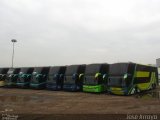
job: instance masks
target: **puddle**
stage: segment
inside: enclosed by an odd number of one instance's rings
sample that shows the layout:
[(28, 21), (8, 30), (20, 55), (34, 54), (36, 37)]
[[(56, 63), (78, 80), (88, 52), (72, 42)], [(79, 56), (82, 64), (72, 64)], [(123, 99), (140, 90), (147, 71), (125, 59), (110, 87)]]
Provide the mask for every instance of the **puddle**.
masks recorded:
[(16, 103), (20, 102), (18, 103), (23, 102), (43, 102), (44, 101), (44, 97), (36, 96), (17, 96), (19, 95), (15, 96), (4, 95), (0, 95), (0, 103), (10, 102), (15, 103)]
[(136, 95), (134, 96), (139, 99), (139, 98), (142, 99), (159, 99), (160, 101), (160, 91), (159, 90), (156, 90), (152, 91), (148, 91), (141, 93), (140, 93)]

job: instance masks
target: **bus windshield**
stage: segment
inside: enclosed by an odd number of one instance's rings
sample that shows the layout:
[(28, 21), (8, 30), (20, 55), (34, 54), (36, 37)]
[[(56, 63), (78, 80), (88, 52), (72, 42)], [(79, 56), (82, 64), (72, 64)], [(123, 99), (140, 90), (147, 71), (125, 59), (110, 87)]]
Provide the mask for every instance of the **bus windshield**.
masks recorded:
[(73, 73), (77, 73), (78, 69), (79, 66), (75, 65), (71, 65), (73, 66), (68, 66), (66, 71), (65, 75), (69, 76), (75, 74)]
[(64, 80), (64, 84), (75, 84), (75, 80), (71, 78), (73, 77), (71, 76), (66, 76)]
[(33, 73), (32, 79), (31, 82), (34, 83), (39, 83), (44, 82), (43, 79), (43, 74)]
[(42, 68), (38, 68), (38, 67), (34, 69), (33, 74), (38, 74), (39, 72), (39, 75), (42, 71)]
[(117, 87), (121, 87), (125, 86), (125, 78), (124, 80), (123, 76), (121, 77), (122, 76), (119, 77), (109, 77), (108, 82), (108, 86)]
[(126, 72), (127, 74), (128, 68), (128, 64), (126, 63), (118, 63), (114, 64), (111, 64), (109, 70), (109, 74), (112, 76), (120, 76), (125, 74)]
[(31, 81), (33, 83), (39, 83), (39, 79), (35, 76), (34, 75)]
[(29, 68), (23, 68), (22, 67), (21, 72), (26, 73), (27, 73), (28, 69)]
[(49, 73), (50, 75), (57, 74), (59, 73), (60, 69), (60, 67), (52, 67), (51, 69), (50, 67)]
[(93, 76), (86, 76), (84, 82), (85, 85), (97, 85), (98, 83), (98, 81), (94, 79), (96, 78)]
[(86, 66), (85, 74), (89, 75), (93, 75), (98, 72), (100, 72), (101, 65), (94, 64)]
[(6, 73), (9, 74), (13, 74), (14, 73), (14, 69), (8, 69), (10, 70)]
[(56, 83), (56, 79), (58, 79), (54, 76), (56, 75), (51, 74), (48, 76), (48, 80), (47, 81), (49, 82)]

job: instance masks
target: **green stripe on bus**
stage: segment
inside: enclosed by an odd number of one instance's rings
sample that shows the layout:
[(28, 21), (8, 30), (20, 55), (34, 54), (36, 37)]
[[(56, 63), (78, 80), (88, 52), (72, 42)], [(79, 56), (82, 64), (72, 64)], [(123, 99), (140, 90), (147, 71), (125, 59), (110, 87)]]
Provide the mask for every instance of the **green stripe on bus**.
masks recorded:
[(149, 77), (150, 73), (151, 72), (138, 71), (137, 71), (135, 75), (135, 77)]

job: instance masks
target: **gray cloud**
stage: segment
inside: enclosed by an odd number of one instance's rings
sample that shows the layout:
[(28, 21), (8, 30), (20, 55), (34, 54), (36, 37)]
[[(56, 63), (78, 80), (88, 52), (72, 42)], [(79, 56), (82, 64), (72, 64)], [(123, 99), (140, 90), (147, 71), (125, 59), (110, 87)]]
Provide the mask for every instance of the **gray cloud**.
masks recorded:
[(28, 66), (59, 65), (83, 63), (102, 62), (109, 62), (109, 63), (125, 61), (130, 61), (147, 64), (151, 63), (155, 64), (155, 59), (159, 57), (160, 45), (160, 13), (159, 0), (149, 1), (151, 0), (120, 0), (114, 0), (110, 1), (103, 0), (99, 1), (95, 0), (45, 0), (0, 0), (0, 29), (1, 27), (0, 36), (0, 53), (1, 57), (0, 62), (0, 66), (10, 66), (11, 64), (12, 45), (10, 41), (13, 37), (18, 40), (15, 47), (15, 66)]

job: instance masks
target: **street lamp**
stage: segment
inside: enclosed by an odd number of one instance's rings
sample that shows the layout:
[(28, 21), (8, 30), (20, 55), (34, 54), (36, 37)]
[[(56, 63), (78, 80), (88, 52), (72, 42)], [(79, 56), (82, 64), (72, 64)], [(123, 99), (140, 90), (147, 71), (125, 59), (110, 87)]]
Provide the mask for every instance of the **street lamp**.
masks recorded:
[(13, 43), (13, 47), (12, 58), (12, 67), (13, 69), (14, 59), (14, 44), (18, 41), (16, 39), (12, 39), (11, 42)]

